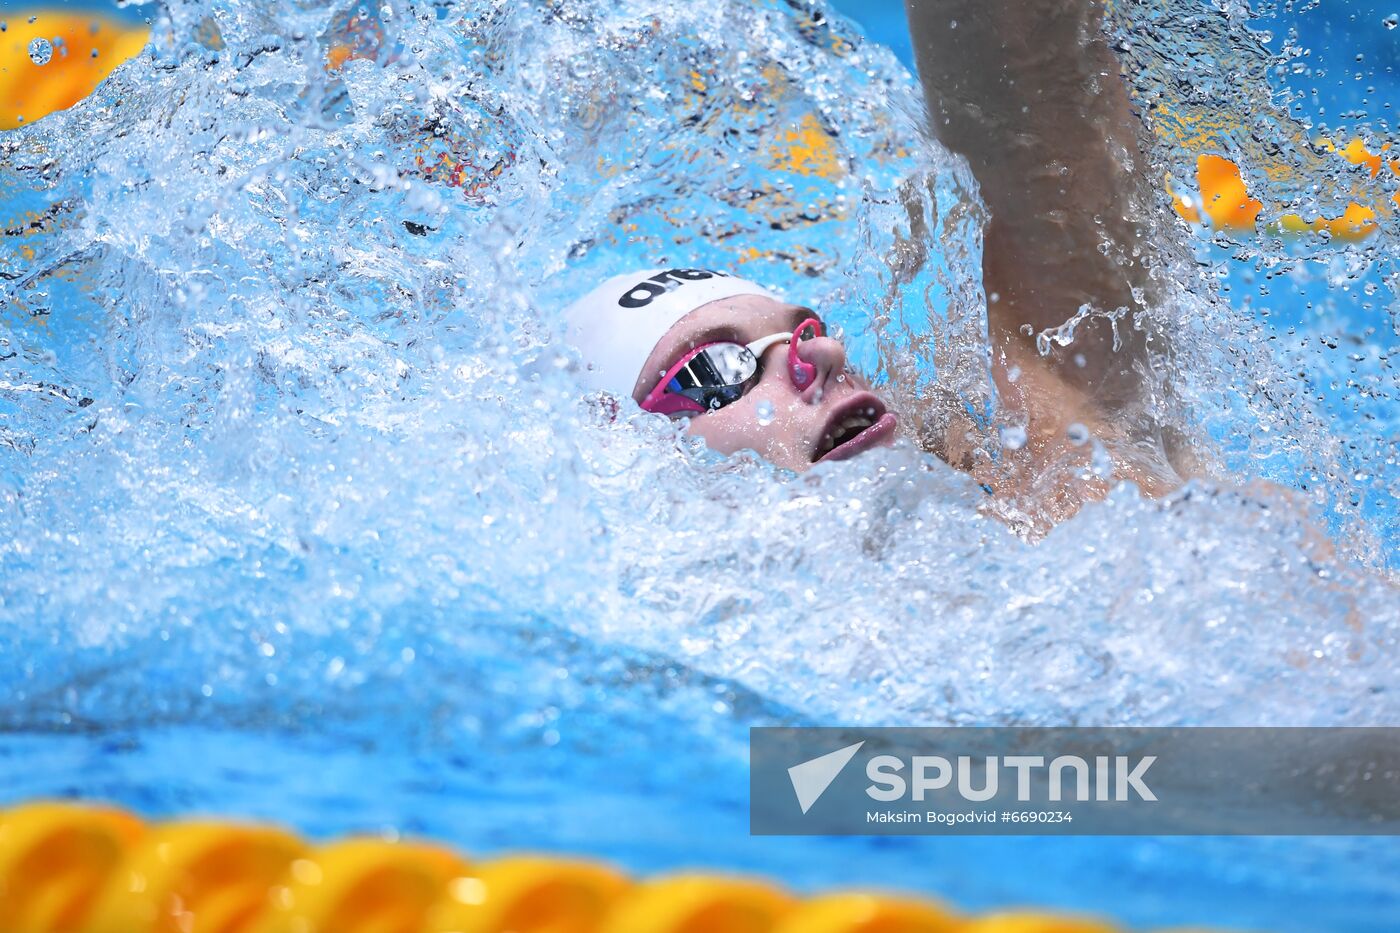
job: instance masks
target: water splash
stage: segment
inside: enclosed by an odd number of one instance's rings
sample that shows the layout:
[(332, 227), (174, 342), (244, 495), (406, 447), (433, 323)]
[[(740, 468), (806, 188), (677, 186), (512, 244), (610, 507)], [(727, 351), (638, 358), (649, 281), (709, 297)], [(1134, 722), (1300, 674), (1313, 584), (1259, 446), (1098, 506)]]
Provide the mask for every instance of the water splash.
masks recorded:
[[(1396, 298), (1398, 177), (1383, 150), (1395, 136), (1385, 96), (1393, 94), (1380, 8), (1367, 2), (1349, 5), (1344, 15), (1312, 2), (1198, 4), (1173, 0), (1127, 0), (1108, 5), (1111, 28), (1140, 112), (1154, 132), (1153, 171), (1198, 204), (1201, 193), (1189, 189), (1200, 159), (1223, 158), (1238, 167), (1249, 198), (1246, 229), (1202, 226), (1195, 243), (1167, 248), (1176, 255), (1163, 269), (1179, 286), (1173, 325), (1190, 349), (1181, 361), (1190, 371), (1181, 386), (1182, 399), (1231, 465), (1308, 492), (1353, 557), (1393, 566), (1400, 523), (1399, 420), (1400, 379), (1391, 362), (1400, 345), (1400, 302)], [(1181, 243), (1169, 228), (1161, 230), (1159, 243)], [(1165, 228), (1177, 226), (1164, 202)]]
[[(791, 478), (750, 457), (716, 458), (657, 417), (581, 402), (556, 310), (602, 275), (665, 263), (735, 268), (817, 308), (899, 406), (934, 424), (954, 407), (993, 424), (979, 277), (981, 209), (966, 169), (922, 136), (923, 107), (911, 75), (820, 4), (734, 0), (665, 11), (629, 1), (449, 4), (170, 4), (157, 18), (152, 45), (77, 107), (0, 138), (0, 202), (10, 207), (0, 251), (0, 675), (7, 730), (140, 738), (170, 724), (299, 734), (312, 723), (353, 747), (408, 747), (429, 770), (460, 774), (483, 742), (503, 756), (559, 747), (574, 767), (621, 759), (645, 739), (682, 743), (668, 776), (703, 784), (704, 767), (738, 769), (748, 722), (1364, 724), (1396, 719), (1393, 652), (1400, 615), (1391, 585), (1349, 558), (1392, 532), (1355, 511), (1344, 554), (1320, 534), (1306, 497), (1197, 484), (1160, 503), (1123, 487), (1034, 546), (988, 515), (988, 499), (967, 477), (907, 444)], [(1327, 503), (1396, 481), (1360, 435), (1333, 433), (1289, 372), (1317, 351), (1280, 352), (1265, 330), (1194, 289), (1200, 267), (1180, 234), (1164, 227), (1160, 268), (1181, 274), (1159, 312), (1181, 335), (1161, 417), (1216, 451), (1222, 475), (1270, 475)], [(1112, 458), (1086, 435), (1043, 492), (1068, 475), (1112, 473)], [(1166, 47), (1183, 35), (1147, 17)]]
[[(613, 417), (580, 404), (553, 311), (588, 282), (647, 260), (738, 267), (830, 312), (866, 370), (899, 382), (906, 401), (949, 392), (974, 410), (988, 400), (975, 279), (977, 210), (963, 170), (917, 134), (920, 106), (910, 75), (838, 22), (804, 5), (741, 3), (659, 19), (623, 3), (479, 4), (460, 9), (405, 7), (386, 20), (375, 10), (172, 8), (168, 37), (79, 107), (4, 139), (6, 201), (27, 208), (29, 221), (5, 239), (4, 553), (9, 650), (63, 632), (50, 662), (10, 673), (11, 688), (30, 695), (164, 632), (210, 653), (173, 692), (274, 678), (282, 692), (316, 694), (326, 665), (282, 667), (294, 641), (350, 631), (367, 665), (398, 664), (378, 643), (411, 605), (431, 618), (556, 619), (575, 634), (671, 656), (804, 712), (868, 721), (1298, 721), (1302, 684), (1320, 698), (1307, 721), (1382, 721), (1391, 705), (1383, 650), (1398, 621), (1388, 585), (1338, 560), (1301, 509), (1274, 497), (1194, 487), (1160, 505), (1124, 489), (1033, 548), (984, 516), (985, 498), (968, 479), (907, 447), (791, 480), (744, 456), (718, 460), (630, 406)], [(1260, 363), (1250, 410), (1268, 415), (1245, 449), (1295, 457), (1306, 433), (1287, 409), (1264, 405), (1288, 386)], [(1219, 306), (1181, 300), (1201, 343), (1233, 322)], [(1067, 471), (1112, 472), (1091, 444)]]

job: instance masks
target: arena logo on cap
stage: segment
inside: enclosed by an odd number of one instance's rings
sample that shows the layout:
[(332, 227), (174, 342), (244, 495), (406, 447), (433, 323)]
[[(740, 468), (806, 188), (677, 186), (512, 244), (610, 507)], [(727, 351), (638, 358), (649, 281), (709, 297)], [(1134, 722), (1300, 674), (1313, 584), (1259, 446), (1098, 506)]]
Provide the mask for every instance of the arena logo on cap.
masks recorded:
[(717, 271), (696, 269), (670, 269), (659, 273), (631, 287), (620, 297), (618, 304), (622, 307), (634, 309), (647, 306), (655, 299), (682, 285), (688, 281), (698, 281), (720, 277), (731, 277), (726, 273)]

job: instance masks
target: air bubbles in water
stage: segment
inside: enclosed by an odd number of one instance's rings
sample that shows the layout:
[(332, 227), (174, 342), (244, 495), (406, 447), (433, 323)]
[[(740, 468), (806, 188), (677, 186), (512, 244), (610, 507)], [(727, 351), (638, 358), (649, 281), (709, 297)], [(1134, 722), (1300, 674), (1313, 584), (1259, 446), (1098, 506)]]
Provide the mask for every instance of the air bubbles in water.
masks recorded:
[(1002, 447), (1008, 450), (1018, 450), (1025, 446), (1027, 439), (1027, 432), (1025, 427), (1020, 425), (1004, 425), (999, 430), (999, 436)]
[(758, 403), (756, 410), (756, 418), (759, 424), (766, 427), (772, 423), (774, 419), (774, 407), (771, 401), (765, 400)]
[(31, 41), (28, 48), (29, 59), (36, 65), (41, 66), (46, 65), (52, 60), (54, 49), (50, 41), (41, 37)]
[(1400, 15), (1393, 13), (1384, 18), (1383, 23), (1387, 29), (1395, 29), (1397, 25), (1400, 25)]

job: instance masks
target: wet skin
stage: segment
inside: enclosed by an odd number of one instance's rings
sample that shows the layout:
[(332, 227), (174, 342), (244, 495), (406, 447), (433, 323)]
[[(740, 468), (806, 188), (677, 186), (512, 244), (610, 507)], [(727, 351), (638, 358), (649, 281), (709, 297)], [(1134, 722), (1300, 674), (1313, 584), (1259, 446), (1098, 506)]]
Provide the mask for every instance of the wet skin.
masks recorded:
[[(786, 341), (765, 350), (755, 382), (741, 398), (721, 409), (690, 417), (688, 433), (703, 438), (711, 449), (723, 454), (751, 449), (778, 466), (797, 471), (809, 469), (816, 461), (846, 459), (871, 448), (894, 442), (897, 418), (861, 377), (849, 370), (843, 344), (827, 335), (798, 343), (799, 358), (815, 367), (815, 378), (809, 386), (799, 389), (788, 372)], [(696, 309), (677, 322), (656, 345), (639, 375), (632, 395), (639, 403), (690, 349), (720, 340), (746, 344), (772, 334), (792, 331), (801, 322), (816, 315), (809, 309), (751, 294), (714, 301)], [(831, 443), (854, 433), (860, 420), (869, 420), (871, 424), (831, 450)]]

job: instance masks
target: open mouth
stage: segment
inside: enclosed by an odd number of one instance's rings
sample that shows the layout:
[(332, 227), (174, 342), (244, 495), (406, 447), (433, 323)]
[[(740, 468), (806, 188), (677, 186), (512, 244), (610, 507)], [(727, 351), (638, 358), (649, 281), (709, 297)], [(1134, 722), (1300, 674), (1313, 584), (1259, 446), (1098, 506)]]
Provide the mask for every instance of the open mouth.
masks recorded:
[(875, 395), (863, 392), (853, 397), (835, 410), (826, 425), (813, 456), (813, 462), (845, 459), (885, 441), (893, 434), (897, 419)]

